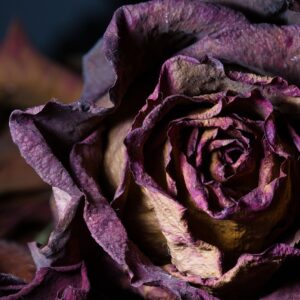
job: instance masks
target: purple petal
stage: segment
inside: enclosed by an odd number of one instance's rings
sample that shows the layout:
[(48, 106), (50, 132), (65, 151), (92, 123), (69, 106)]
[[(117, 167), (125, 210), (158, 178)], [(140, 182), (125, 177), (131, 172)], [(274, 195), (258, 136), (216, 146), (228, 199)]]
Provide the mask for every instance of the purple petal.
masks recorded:
[(88, 295), (90, 288), (89, 282), (84, 264), (78, 264), (71, 266), (65, 267), (45, 268), (41, 268), (36, 274), (34, 279), (27, 285), (19, 283), (15, 280), (9, 280), (9, 278), (0, 276), (0, 295), (7, 295), (0, 299), (6, 300), (29, 299), (46, 299), (54, 299), (83, 300), (88, 299)]

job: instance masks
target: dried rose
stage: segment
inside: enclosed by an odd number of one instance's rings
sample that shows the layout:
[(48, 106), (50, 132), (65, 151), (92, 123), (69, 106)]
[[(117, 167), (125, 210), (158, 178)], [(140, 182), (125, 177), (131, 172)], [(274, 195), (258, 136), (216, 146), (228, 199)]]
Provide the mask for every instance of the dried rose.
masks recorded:
[[(300, 91), (295, 84), (299, 84), (300, 31), (298, 26), (278, 26), (267, 24), (251, 24), (243, 15), (228, 8), (199, 1), (171, 0), (157, 0), (134, 6), (125, 6), (117, 11), (103, 38), (84, 59), (85, 84), (81, 100), (71, 105), (64, 105), (51, 101), (46, 106), (12, 113), (10, 124), (13, 138), (28, 163), (33, 166), (42, 179), (53, 187), (56, 226), (45, 247), (30, 246), (37, 268), (53, 266), (73, 260), (85, 260), (89, 269), (99, 263), (98, 257), (81, 249), (85, 242), (93, 239), (106, 256), (102, 274), (114, 267), (125, 275), (111, 279), (122, 288), (128, 288), (148, 299), (236, 299), (255, 298), (271, 278), (276, 277), (289, 262), (298, 263), (300, 258), (299, 239), (299, 160), (300, 140), (298, 123)], [(283, 291), (293, 297), (295, 286), (290, 289), (283, 286), (274, 297)], [(79, 231), (78, 226), (82, 221), (89, 230)], [(96, 273), (90, 271), (90, 277), (97, 282)]]

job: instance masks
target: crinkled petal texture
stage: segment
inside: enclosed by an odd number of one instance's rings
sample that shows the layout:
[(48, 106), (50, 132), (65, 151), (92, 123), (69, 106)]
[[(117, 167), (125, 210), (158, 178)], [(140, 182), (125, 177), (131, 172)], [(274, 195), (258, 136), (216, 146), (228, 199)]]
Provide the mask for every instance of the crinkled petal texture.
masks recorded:
[[(281, 95), (288, 96), (289, 87), (276, 87), (276, 80), (270, 82), (268, 78), (232, 72), (227, 76), (220, 61), (206, 58), (201, 61), (185, 56), (177, 56), (167, 61), (163, 66), (158, 85), (146, 104), (137, 116), (125, 141), (128, 152), (130, 168), (137, 184), (141, 186), (145, 199), (153, 209), (159, 227), (166, 240), (170, 261), (165, 267), (172, 275), (194, 284), (210, 289), (220, 294), (227, 294), (231, 288), (237, 296), (239, 288), (245, 284), (254, 289), (263, 284), (287, 259), (299, 258), (300, 250), (284, 240), (283, 233), (295, 224), (299, 213), (295, 180), (299, 167), (297, 146), (283, 139), (288, 132), (289, 125), (287, 120), (275, 111), (272, 98)], [(273, 95), (269, 95), (269, 89), (273, 89)], [(286, 130), (284, 135), (279, 131)]]
[[(115, 14), (103, 38), (84, 59), (85, 87), (80, 101), (70, 105), (64, 105), (54, 102), (23, 112), (17, 111), (12, 114), (10, 121), (12, 136), (26, 160), (53, 189), (56, 226), (46, 246), (40, 248), (32, 243), (31, 252), (38, 268), (51, 268), (84, 260), (89, 268), (101, 268), (102, 275), (113, 269), (120, 275), (111, 278), (118, 286), (149, 299), (210, 299), (223, 298), (236, 299), (257, 296), (264, 285), (288, 263), (298, 262), (300, 254), (298, 247), (299, 209), (299, 159), (300, 140), (297, 122), (299, 117), (300, 89), (286, 82), (299, 83), (300, 28), (296, 26), (279, 26), (264, 24), (252, 24), (241, 14), (225, 7), (198, 1), (176, 0), (157, 0), (142, 4), (120, 8)], [(98, 282), (97, 272), (90, 272), (91, 282)]]
[(88, 299), (89, 283), (84, 265), (83, 264), (65, 267), (43, 268), (38, 270), (33, 280), (28, 285), (13, 276), (0, 274), (0, 293), (1, 299), (13, 300), (22, 299), (64, 299), (69, 300)]

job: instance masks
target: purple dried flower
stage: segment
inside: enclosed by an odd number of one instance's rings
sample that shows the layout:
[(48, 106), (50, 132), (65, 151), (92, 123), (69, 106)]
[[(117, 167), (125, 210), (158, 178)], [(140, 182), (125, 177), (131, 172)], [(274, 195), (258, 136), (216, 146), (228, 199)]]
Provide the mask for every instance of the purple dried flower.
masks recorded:
[[(300, 26), (281, 26), (251, 23), (240, 13), (225, 7), (199, 1), (175, 0), (155, 0), (143, 4), (126, 6), (117, 10), (104, 36), (84, 59), (85, 86), (80, 101), (70, 105), (63, 105), (53, 101), (44, 106), (13, 113), (10, 120), (12, 136), (26, 160), (53, 189), (56, 225), (46, 246), (40, 248), (32, 244), (32, 254), (38, 268), (52, 268), (82, 261), (86, 262), (93, 288), (102, 291), (103, 283), (98, 274), (113, 274), (110, 284), (149, 299), (237, 299), (267, 294), (269, 290), (262, 291), (270, 280), (281, 274), (288, 263), (298, 263), (300, 258), (299, 239), (299, 152), (300, 148), (299, 115)], [(294, 281), (291, 290), (286, 285), (266, 299), (277, 299), (282, 293), (294, 295), (299, 284)], [(108, 299), (116, 299), (109, 289), (104, 292)]]

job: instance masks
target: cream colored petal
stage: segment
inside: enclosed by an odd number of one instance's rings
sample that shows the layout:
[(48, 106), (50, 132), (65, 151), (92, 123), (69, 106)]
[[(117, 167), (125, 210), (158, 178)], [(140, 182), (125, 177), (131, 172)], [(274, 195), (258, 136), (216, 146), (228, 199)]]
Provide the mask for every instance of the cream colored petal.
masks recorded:
[(193, 240), (189, 232), (188, 226), (184, 218), (185, 209), (172, 199), (162, 194), (155, 193), (145, 189), (143, 191), (151, 200), (153, 206), (162, 231), (167, 240), (167, 242), (172, 259), (172, 263), (175, 264), (178, 270), (194, 275), (202, 276), (202, 278), (219, 277), (222, 273), (222, 268), (220, 263), (221, 259), (221, 253), (217, 248), (205, 242)]
[(139, 187), (132, 183), (126, 199), (126, 202), (122, 217), (123, 223), (124, 223), (130, 238), (142, 249), (144, 253), (153, 260), (156, 264), (160, 265), (170, 261), (170, 255), (166, 239), (161, 230), (151, 199), (144, 193), (143, 193)]
[(126, 150), (124, 144), (124, 140), (130, 128), (132, 123), (131, 119), (120, 122), (111, 128), (109, 131), (107, 139), (107, 146), (104, 153), (103, 169), (108, 180), (111, 185), (115, 190), (120, 184), (122, 179), (122, 175), (126, 164)]

